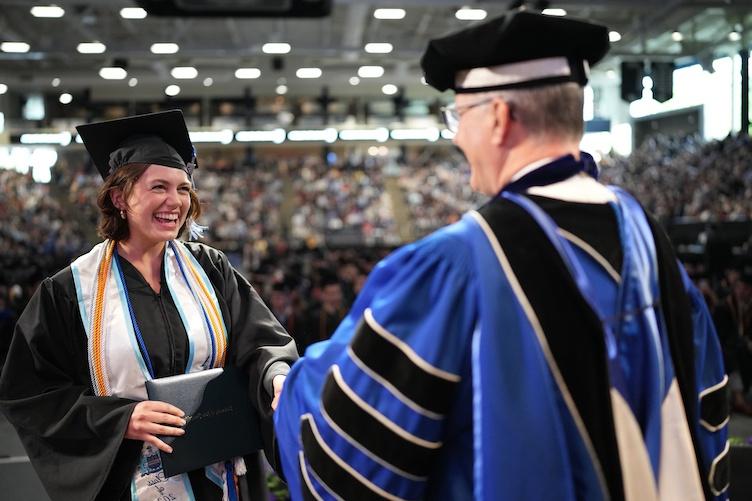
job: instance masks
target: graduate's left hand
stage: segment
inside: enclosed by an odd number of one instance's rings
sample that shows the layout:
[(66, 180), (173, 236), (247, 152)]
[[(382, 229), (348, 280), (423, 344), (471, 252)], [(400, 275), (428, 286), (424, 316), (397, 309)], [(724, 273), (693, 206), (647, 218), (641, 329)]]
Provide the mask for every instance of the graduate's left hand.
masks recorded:
[(272, 382), (274, 393), (274, 397), (271, 406), (272, 410), (275, 411), (278, 405), (280, 396), (281, 395), (286, 377), (285, 375), (278, 375), (273, 378)]

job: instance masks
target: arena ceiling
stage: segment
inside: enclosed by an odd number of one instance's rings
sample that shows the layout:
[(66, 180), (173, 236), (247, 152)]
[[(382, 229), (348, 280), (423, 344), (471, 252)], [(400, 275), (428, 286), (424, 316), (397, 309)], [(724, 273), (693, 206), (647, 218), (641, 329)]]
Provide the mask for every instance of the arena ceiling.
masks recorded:
[[(65, 12), (61, 18), (39, 18), (31, 15), (31, 6), (48, 4), (41, 1), (0, 0), (0, 41), (29, 43), (28, 53), (0, 52), (0, 82), (6, 84), (11, 92), (81, 92), (88, 88), (90, 99), (153, 99), (162, 97), (167, 85), (176, 84), (181, 88), (180, 97), (231, 96), (250, 91), (255, 96), (274, 96), (280, 83), (285, 85), (289, 96), (317, 96), (325, 86), (333, 96), (380, 96), (385, 83), (403, 88), (407, 97), (436, 95), (422, 84), (418, 61), (428, 39), (469, 25), (470, 21), (457, 20), (455, 12), (464, 5), (461, 0), (414, 0), (382, 1), (334, 0), (331, 15), (321, 18), (293, 19), (226, 17), (213, 18), (148, 16), (144, 19), (125, 19), (119, 14), (122, 8), (138, 6), (134, 0), (54, 0)], [(565, 9), (567, 14), (604, 23), (621, 35), (608, 57), (595, 71), (618, 70), (621, 60), (674, 60), (679, 64), (710, 61), (713, 57), (736, 52), (751, 42), (746, 30), (752, 30), (752, 0), (620, 0), (572, 1), (551, 1), (547, 7)], [(501, 14), (520, 1), (473, 1), (466, 6), (487, 11), (489, 17)], [(349, 81), (363, 65), (384, 67), (383, 77), (362, 79), (354, 86)], [(99, 76), (100, 67), (123, 64), (128, 74), (124, 80), (105, 80)], [(406, 13), (402, 20), (383, 20), (374, 18), (375, 8), (401, 7)], [(261, 52), (266, 42), (284, 42), (291, 45), (290, 53), (275, 56)], [(102, 54), (81, 54), (76, 50), (79, 43), (97, 41), (107, 46)], [(180, 48), (175, 54), (153, 54), (149, 48), (156, 42), (176, 43)], [(195, 67), (197, 78), (178, 80), (171, 75), (173, 67)], [(370, 54), (363, 49), (367, 43), (392, 43), (392, 53)], [(236, 79), (235, 72), (240, 67), (258, 69), (261, 77), (249, 80)], [(321, 77), (312, 79), (297, 78), (298, 68), (321, 68)], [(138, 80), (134, 87), (127, 83), (133, 78)]]

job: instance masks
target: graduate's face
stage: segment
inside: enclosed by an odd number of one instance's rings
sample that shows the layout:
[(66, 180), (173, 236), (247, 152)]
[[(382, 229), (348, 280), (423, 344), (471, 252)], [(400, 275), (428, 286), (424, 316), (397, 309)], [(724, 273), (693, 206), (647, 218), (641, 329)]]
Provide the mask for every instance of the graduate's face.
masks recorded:
[(187, 175), (183, 170), (153, 164), (148, 167), (137, 181), (129, 198), (125, 201), (127, 205), (127, 218), (130, 235), (128, 240), (148, 246), (155, 245), (176, 238), (187, 217), (191, 202), (190, 196), (191, 184)]

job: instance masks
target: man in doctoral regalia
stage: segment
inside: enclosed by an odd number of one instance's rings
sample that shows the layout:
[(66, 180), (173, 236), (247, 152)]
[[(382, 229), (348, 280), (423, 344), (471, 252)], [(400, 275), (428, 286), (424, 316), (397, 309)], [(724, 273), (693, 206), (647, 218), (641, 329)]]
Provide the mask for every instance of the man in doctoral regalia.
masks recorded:
[(352, 308), (330, 341), (313, 345), (289, 373), (275, 420), (283, 466), (294, 499), (546, 499), (683, 500), (726, 497), (728, 456), (724, 374), (719, 347), (704, 303), (678, 263), (664, 232), (629, 193), (597, 183), (597, 167), (590, 156), (581, 152), (583, 92), (590, 68), (609, 51), (608, 28), (587, 22), (518, 11), (430, 42), (421, 62), (427, 83), (439, 90), (455, 90), (455, 103), (443, 110), (445, 121), (471, 165), (471, 187), (493, 198), (455, 223), (393, 253), (376, 267)]

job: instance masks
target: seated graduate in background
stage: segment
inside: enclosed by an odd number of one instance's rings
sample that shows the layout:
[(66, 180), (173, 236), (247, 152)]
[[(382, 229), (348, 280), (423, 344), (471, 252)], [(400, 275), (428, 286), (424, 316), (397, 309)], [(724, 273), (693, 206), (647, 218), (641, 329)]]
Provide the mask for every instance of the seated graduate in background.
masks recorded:
[(54, 276), (43, 281), (18, 321), (0, 380), (0, 407), (17, 430), (33, 465), (52, 500), (110, 500), (195, 499), (200, 501), (238, 499), (238, 485), (243, 492), (260, 490), (260, 455), (246, 456), (248, 474), (242, 457), (164, 480), (157, 448), (168, 453), (171, 448), (158, 437), (183, 434), (183, 411), (166, 403), (146, 400), (145, 380), (232, 365), (248, 375), (250, 397), (262, 420), (268, 453), (272, 451), (271, 414), (289, 366), (297, 357), (295, 345), (250, 285), (230, 264), (223, 253), (204, 244), (182, 242), (177, 238), (193, 228), (202, 210), (191, 180), (197, 162), (181, 111), (176, 110), (81, 126), (77, 129), (105, 181), (98, 196), (102, 242)]
[(460, 221), (400, 249), (376, 266), (351, 310), (329, 341), (312, 345), (290, 371), (274, 418), (283, 466), (293, 499), (610, 500), (697, 500), (725, 496), (728, 468), (724, 370), (716, 336), (702, 298), (678, 263), (664, 232), (629, 193), (597, 183), (597, 166), (579, 147), (583, 132), (583, 90), (590, 66), (607, 54), (609, 43), (607, 27), (576, 20), (517, 11), (431, 42), (421, 61), (427, 82), (439, 90), (455, 89), (455, 103), (444, 110), (445, 121), (470, 163), (472, 188), (494, 198), (479, 210), (467, 213)]

